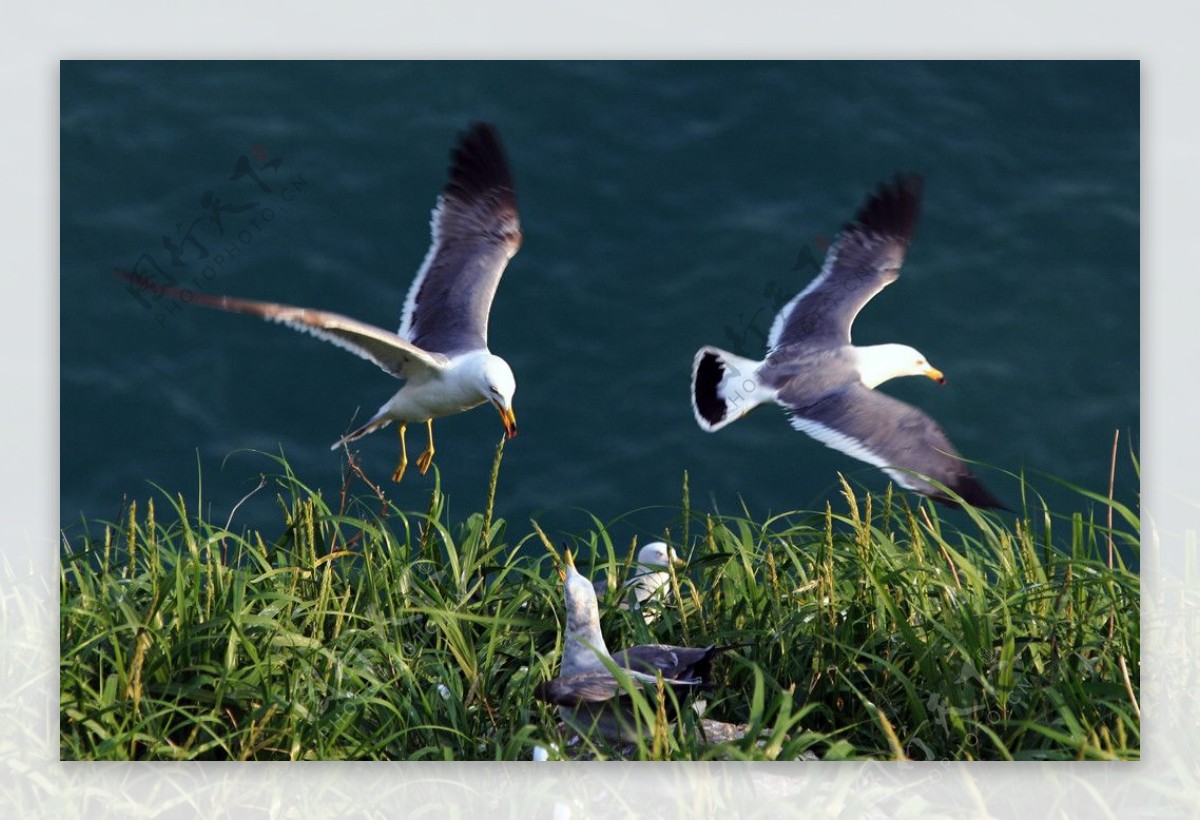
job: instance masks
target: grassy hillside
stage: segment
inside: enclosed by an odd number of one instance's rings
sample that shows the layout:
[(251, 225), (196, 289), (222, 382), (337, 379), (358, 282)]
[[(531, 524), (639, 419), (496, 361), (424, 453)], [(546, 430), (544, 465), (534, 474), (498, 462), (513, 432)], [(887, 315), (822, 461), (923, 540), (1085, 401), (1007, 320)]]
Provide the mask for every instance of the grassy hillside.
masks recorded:
[[(533, 685), (556, 674), (564, 612), (552, 545), (534, 522), (506, 522), (489, 506), (459, 522), (445, 520), (445, 497), (435, 488), (425, 512), (400, 512), (381, 495), (327, 497), (305, 486), (282, 459), (270, 482), (279, 502), (279, 526), (272, 532), (234, 532), (198, 517), (181, 495), (166, 493), (130, 504), (118, 523), (88, 523), (85, 535), (64, 537), (61, 560), (61, 756), (65, 759), (529, 759), (536, 745), (567, 756), (696, 758), (1135, 759), (1139, 756), (1139, 578), (1122, 560), (1139, 556), (1139, 521), (1128, 506), (1080, 489), (1075, 509), (1049, 511), (1024, 484), (1022, 513), (951, 514), (902, 494), (856, 496), (849, 487), (824, 510), (790, 512), (762, 522), (690, 508), (685, 477), (681, 505), (663, 532), (689, 564), (672, 575), (671, 593), (654, 623), (617, 608), (615, 591), (601, 603), (609, 647), (648, 642), (744, 645), (720, 659), (705, 717), (751, 726), (742, 740), (714, 745), (700, 739), (694, 714), (632, 751), (585, 743), (570, 748), (553, 711), (532, 699)], [(583, 573), (623, 575), (632, 551), (597, 522), (569, 543)]]

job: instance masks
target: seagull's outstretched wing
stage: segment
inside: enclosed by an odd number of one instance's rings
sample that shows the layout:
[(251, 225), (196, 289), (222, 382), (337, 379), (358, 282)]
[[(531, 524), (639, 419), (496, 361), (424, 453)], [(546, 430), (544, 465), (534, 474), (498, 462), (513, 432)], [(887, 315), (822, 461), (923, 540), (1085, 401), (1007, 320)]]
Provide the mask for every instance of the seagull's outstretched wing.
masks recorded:
[(210, 295), (157, 284), (138, 274), (118, 269), (113, 273), (140, 287), (186, 303), (257, 316), (309, 334), (338, 346), (374, 363), (393, 376), (407, 378), (420, 371), (443, 370), (448, 360), (443, 356), (424, 351), (396, 334), (336, 313), (281, 304)]
[(951, 506), (958, 504), (942, 490), (922, 477), (934, 479), (975, 507), (1004, 507), (976, 478), (936, 422), (919, 409), (857, 383), (827, 394), (814, 401), (800, 401), (784, 387), (777, 399), (787, 409), (794, 427), (832, 448), (882, 469), (900, 485)]
[(768, 353), (795, 343), (831, 347), (850, 344), (850, 330), (855, 317), (867, 302), (897, 277), (918, 218), (923, 184), (920, 175), (898, 175), (894, 183), (882, 185), (859, 210), (854, 221), (843, 229), (828, 250), (821, 273), (783, 308), (774, 320), (768, 339)]
[(500, 140), (492, 126), (476, 122), (461, 138), (453, 153), (449, 178), (431, 217), (432, 244), (410, 288), (403, 311), (399, 334), (424, 350), (450, 355), (486, 348), (489, 311), (506, 262), (519, 250), (522, 235), (511, 175)]

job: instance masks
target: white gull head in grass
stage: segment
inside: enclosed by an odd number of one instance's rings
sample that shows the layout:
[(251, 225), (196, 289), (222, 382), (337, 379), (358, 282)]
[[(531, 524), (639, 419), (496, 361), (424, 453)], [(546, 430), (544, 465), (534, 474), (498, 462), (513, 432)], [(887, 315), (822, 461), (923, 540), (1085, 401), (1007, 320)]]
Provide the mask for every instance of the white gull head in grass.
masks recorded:
[[(640, 610), (646, 623), (651, 623), (657, 618), (658, 608), (645, 606), (659, 599), (670, 584), (669, 566), (679, 567), (685, 564), (665, 542), (657, 541), (644, 545), (638, 552), (634, 569), (621, 587), (622, 596), (619, 606), (625, 610)], [(598, 597), (603, 597), (608, 589), (607, 579), (597, 579), (593, 584)]]
[(508, 362), (488, 350), (487, 333), (491, 304), (507, 262), (520, 248), (522, 236), (512, 180), (505, 154), (494, 127), (476, 122), (461, 136), (453, 152), (449, 176), (430, 218), (432, 244), (409, 290), (397, 334), (339, 314), (287, 305), (187, 292), (154, 282), (142, 274), (118, 270), (117, 275), (158, 293), (213, 308), (259, 316), (312, 335), (375, 363), (389, 374), (406, 382), (367, 422), (334, 443), (333, 450), (397, 421), (401, 456), (392, 477), (398, 483), (404, 476), (408, 463), (405, 433), (409, 422), (426, 425), (429, 445), (417, 458), (417, 467), (424, 475), (434, 457), (432, 420), (490, 403), (497, 409), (509, 439), (517, 434), (513, 398), (517, 385)]
[(893, 183), (880, 186), (830, 245), (820, 274), (779, 312), (770, 330), (765, 360), (752, 360), (709, 346), (699, 349), (693, 361), (691, 403), (697, 424), (712, 433), (736, 421), (760, 404), (775, 402), (786, 410), (794, 427), (832, 448), (882, 469), (899, 485), (955, 508), (961, 501), (977, 507), (1004, 507), (977, 479), (936, 422), (919, 409), (874, 390), (877, 386), (895, 377), (921, 375), (944, 385), (945, 378), (921, 353), (907, 345), (889, 344), (857, 347), (851, 344), (851, 326), (862, 307), (898, 276), (917, 221), (923, 185), (918, 175), (898, 175)]

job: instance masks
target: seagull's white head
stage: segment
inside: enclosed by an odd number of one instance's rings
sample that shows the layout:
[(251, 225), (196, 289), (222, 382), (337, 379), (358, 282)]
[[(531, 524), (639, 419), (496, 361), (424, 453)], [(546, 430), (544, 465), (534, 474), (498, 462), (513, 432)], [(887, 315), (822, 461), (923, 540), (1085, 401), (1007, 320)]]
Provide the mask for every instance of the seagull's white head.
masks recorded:
[(945, 378), (942, 372), (930, 365), (925, 356), (915, 349), (906, 345), (892, 343), (856, 348), (860, 378), (867, 387), (872, 388), (895, 377), (920, 375), (926, 377), (945, 385)]
[(478, 374), (478, 389), (499, 412), (509, 439), (517, 436), (517, 427), (515, 413), (513, 409), (513, 399), (516, 389), (515, 377), (508, 363), (501, 357), (488, 353), (483, 359)]
[(681, 565), (684, 563), (677, 556), (674, 549), (662, 542), (651, 542), (642, 547), (637, 554), (637, 565), (650, 570), (665, 570), (670, 564)]

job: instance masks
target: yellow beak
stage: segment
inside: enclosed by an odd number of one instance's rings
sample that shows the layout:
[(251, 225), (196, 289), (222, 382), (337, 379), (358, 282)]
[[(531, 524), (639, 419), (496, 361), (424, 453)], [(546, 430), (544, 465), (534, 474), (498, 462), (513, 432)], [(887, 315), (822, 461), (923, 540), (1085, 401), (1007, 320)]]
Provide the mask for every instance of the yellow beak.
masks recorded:
[(507, 437), (510, 439), (516, 436), (518, 432), (515, 413), (511, 408), (506, 410), (497, 406), (500, 415), (506, 431)]
[(935, 368), (931, 367), (923, 373), (924, 375), (936, 382), (943, 385), (947, 382), (942, 372)]

